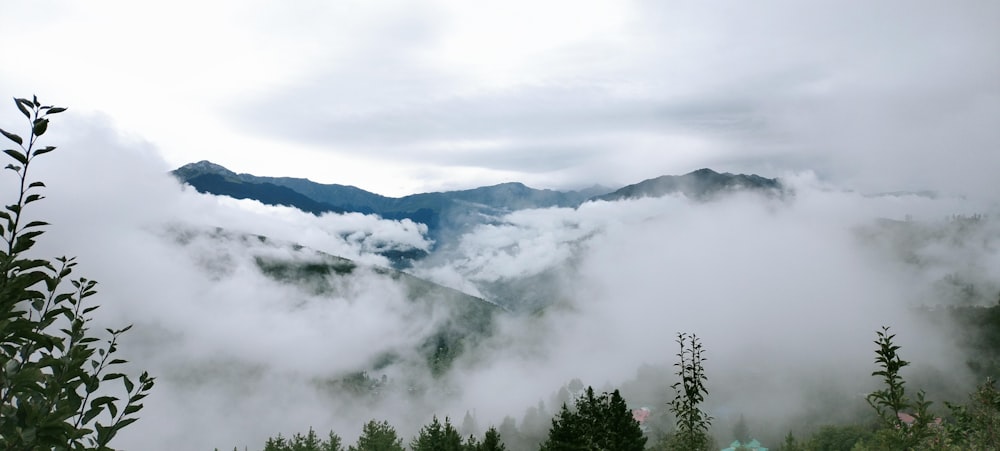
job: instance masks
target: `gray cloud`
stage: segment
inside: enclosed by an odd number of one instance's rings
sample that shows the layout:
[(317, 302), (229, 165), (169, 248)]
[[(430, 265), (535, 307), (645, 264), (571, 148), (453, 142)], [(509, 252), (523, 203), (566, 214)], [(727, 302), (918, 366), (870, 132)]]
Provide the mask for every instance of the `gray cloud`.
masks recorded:
[[(550, 50), (543, 56), (554, 66), (529, 80), (498, 87), (480, 87), (443, 67), (421, 65), (416, 55), (433, 50), (443, 36), (428, 40), (389, 36), (358, 53), (351, 64), (325, 64), (310, 80), (240, 103), (238, 119), (246, 129), (327, 147), (333, 152), (358, 151), (376, 158), (520, 172), (544, 183), (544, 172), (556, 178), (569, 173), (610, 184), (713, 165), (739, 170), (771, 166), (776, 170), (811, 170), (873, 190), (932, 189), (969, 193), (985, 188), (990, 175), (981, 162), (1000, 141), (994, 122), (1000, 111), (1000, 84), (993, 75), (1000, 69), (1000, 41), (992, 21), (1000, 12), (988, 2), (943, 6), (930, 3), (895, 2), (846, 8), (836, 1), (803, 5), (787, 2), (713, 7), (666, 2), (657, 4), (636, 4), (634, 17), (620, 32)], [(320, 107), (304, 109), (286, 99), (312, 98)]]
[[(270, 434), (332, 428), (350, 438), (369, 417), (389, 419), (408, 436), (434, 413), (456, 417), (476, 408), (484, 425), (520, 413), (574, 376), (593, 384), (624, 384), (641, 365), (670, 365), (674, 331), (693, 331), (705, 338), (717, 407), (747, 405), (767, 395), (777, 424), (810, 404), (800, 396), (818, 378), (850, 393), (870, 388), (870, 340), (876, 326), (896, 325), (909, 359), (934, 368), (958, 367), (947, 330), (929, 329), (901, 311), (914, 302), (932, 302), (953, 287), (940, 283), (952, 272), (986, 284), (998, 261), (994, 248), (933, 242), (917, 250), (923, 266), (901, 263), (888, 244), (859, 242), (854, 231), (882, 217), (939, 221), (949, 213), (995, 213), (996, 119), (1000, 114), (998, 7), (993, 1), (950, 5), (902, 1), (846, 7), (842, 2), (699, 5), (642, 2), (619, 31), (535, 53), (518, 79), (490, 84), (426, 58), (447, 36), (438, 10), (401, 9), (396, 15), (364, 14), (353, 41), (333, 49), (327, 33), (310, 45), (315, 57), (298, 76), (223, 100), (229, 121), (249, 135), (391, 161), (422, 162), (443, 167), (430, 183), (447, 183), (447, 174), (471, 167), (502, 170), (536, 186), (631, 183), (652, 176), (702, 167), (784, 176), (798, 191), (790, 204), (740, 197), (702, 206), (674, 198), (515, 213), (462, 237), (455, 251), (414, 271), (468, 292), (490, 294), (491, 284), (532, 280), (559, 304), (538, 318), (505, 320), (483, 359), (471, 359), (423, 399), (395, 392), (375, 404), (318, 396), (314, 379), (353, 369), (389, 347), (415, 342), (424, 332), (414, 317), (435, 321), (437, 313), (409, 310), (396, 286), (363, 276), (346, 285), (340, 299), (322, 298), (259, 276), (247, 259), (275, 249), (200, 238), (182, 247), (165, 230), (225, 228), (291, 242), (372, 264), (386, 263), (370, 251), (380, 240), (427, 248), (421, 226), (360, 215), (311, 216), (293, 210), (203, 196), (177, 186), (153, 144), (117, 131), (112, 119), (74, 116), (72, 109), (49, 135), (61, 149), (37, 168), (50, 196), (33, 211), (54, 224), (38, 249), (39, 255), (79, 255), (81, 274), (101, 281), (96, 327), (138, 324), (121, 349), (136, 369), (146, 367), (161, 378), (142, 420), (121, 437), (129, 449), (183, 449), (258, 445)], [(295, 27), (293, 43), (329, 26), (325, 19), (351, 15), (312, 4), (317, 10), (252, 15), (266, 39)], [(868, 191), (927, 188), (970, 194), (970, 198), (866, 197), (840, 188)], [(748, 382), (730, 376), (749, 366), (764, 374), (752, 390), (727, 390)], [(420, 377), (422, 369), (401, 365), (392, 375)], [(182, 134), (187, 118), (182, 115), (163, 119)], [(218, 112), (212, 106), (192, 101), (194, 113)], [(17, 113), (3, 109), (3, 127), (18, 120)], [(991, 228), (975, 239), (993, 242)], [(20, 87), (27, 78), (3, 77)]]

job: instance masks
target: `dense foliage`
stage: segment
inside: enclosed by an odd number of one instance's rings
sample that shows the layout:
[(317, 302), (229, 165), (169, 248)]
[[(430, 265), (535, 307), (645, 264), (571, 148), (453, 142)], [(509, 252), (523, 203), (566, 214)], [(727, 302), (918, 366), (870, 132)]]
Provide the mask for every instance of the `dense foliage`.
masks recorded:
[(599, 395), (595, 395), (593, 388), (589, 386), (585, 391), (574, 403), (572, 409), (564, 404), (552, 423), (548, 438), (540, 447), (544, 451), (581, 450), (619, 450), (624, 451), (635, 450), (640, 451), (644, 449), (647, 439), (617, 390)]
[(394, 428), (386, 421), (379, 422), (372, 420), (364, 425), (362, 433), (357, 442), (354, 446), (349, 447), (349, 451), (404, 451), (405, 449), (402, 444), (402, 439), (398, 437)]
[(316, 432), (310, 428), (307, 434), (294, 434), (291, 439), (286, 439), (279, 434), (277, 437), (269, 438), (265, 444), (264, 451), (343, 451), (340, 437), (331, 431), (326, 440), (320, 439)]
[[(45, 198), (37, 192), (45, 187), (45, 183), (29, 179), (29, 168), (36, 158), (56, 149), (52, 146), (39, 147), (38, 140), (47, 130), (51, 115), (63, 112), (65, 108), (43, 105), (36, 98), (15, 100), (16, 106), (30, 123), (28, 139), (4, 130), (0, 132), (18, 147), (3, 152), (13, 161), (5, 167), (15, 174), (19, 185), (15, 201), (0, 211), (0, 234), (5, 245), (0, 251), (0, 449), (11, 450), (44, 449), (71, 450), (104, 450), (120, 430), (137, 420), (136, 414), (143, 408), (141, 401), (153, 386), (153, 379), (144, 372), (135, 383), (128, 375), (111, 370), (127, 361), (111, 357), (116, 353), (119, 337), (132, 326), (116, 330), (107, 329), (108, 336), (102, 346), (88, 328), (89, 316), (98, 306), (86, 306), (85, 300), (96, 294), (96, 282), (84, 278), (70, 279), (76, 264), (73, 258), (59, 257), (51, 261), (27, 256), (48, 223), (30, 219), (26, 214), (26, 206)], [(119, 380), (123, 389), (117, 397), (107, 383)], [(67, 280), (73, 288), (63, 288)]]

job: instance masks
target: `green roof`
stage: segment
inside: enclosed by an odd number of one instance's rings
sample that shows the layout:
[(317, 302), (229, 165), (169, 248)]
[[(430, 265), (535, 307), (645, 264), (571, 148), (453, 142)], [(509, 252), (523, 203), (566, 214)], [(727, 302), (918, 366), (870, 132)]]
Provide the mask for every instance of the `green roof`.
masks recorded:
[(751, 450), (756, 451), (768, 451), (769, 449), (761, 446), (760, 442), (756, 439), (752, 439), (749, 443), (743, 444), (738, 440), (734, 440), (729, 447), (721, 450), (722, 451), (734, 451), (738, 448), (742, 446)]

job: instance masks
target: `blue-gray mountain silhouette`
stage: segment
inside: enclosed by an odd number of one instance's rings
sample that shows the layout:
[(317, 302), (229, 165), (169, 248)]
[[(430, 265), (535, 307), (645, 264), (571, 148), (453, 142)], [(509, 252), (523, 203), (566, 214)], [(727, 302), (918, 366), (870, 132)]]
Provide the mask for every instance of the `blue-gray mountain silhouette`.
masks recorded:
[[(748, 190), (774, 194), (782, 193), (782, 185), (778, 180), (754, 175), (719, 173), (709, 169), (702, 169), (680, 176), (663, 176), (614, 190), (600, 186), (574, 191), (539, 190), (514, 182), (457, 191), (423, 193), (396, 198), (379, 195), (353, 186), (317, 183), (304, 178), (266, 177), (236, 173), (208, 160), (185, 165), (171, 172), (180, 180), (201, 192), (243, 199), (254, 199), (266, 204), (291, 206), (313, 214), (354, 212), (379, 215), (383, 218), (397, 220), (407, 219), (427, 225), (429, 237), (439, 244), (472, 226), (498, 220), (505, 214), (521, 209), (559, 207), (575, 208), (588, 201), (612, 201), (643, 197), (656, 197), (678, 193), (697, 200), (707, 200), (722, 194), (739, 190)], [(421, 258), (423, 251), (399, 251), (387, 256), (396, 263)]]

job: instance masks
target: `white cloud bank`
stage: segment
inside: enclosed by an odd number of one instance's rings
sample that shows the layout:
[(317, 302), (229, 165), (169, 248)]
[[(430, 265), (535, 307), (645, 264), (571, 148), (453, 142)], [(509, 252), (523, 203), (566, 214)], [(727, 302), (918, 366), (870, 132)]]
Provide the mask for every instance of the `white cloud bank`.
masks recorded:
[[(421, 226), (357, 215), (312, 216), (292, 210), (202, 195), (181, 187), (165, 174), (169, 168), (143, 142), (112, 134), (101, 120), (67, 118), (53, 125), (50, 139), (62, 149), (38, 162), (36, 175), (48, 183), (48, 198), (31, 212), (53, 223), (37, 250), (40, 255), (78, 255), (80, 274), (100, 281), (98, 325), (136, 323), (121, 349), (136, 369), (149, 369), (159, 380), (140, 421), (125, 431), (117, 445), (130, 449), (198, 449), (261, 446), (267, 436), (313, 428), (336, 430), (350, 440), (368, 418), (388, 418), (408, 437), (434, 413), (460, 418), (466, 410), (476, 409), (480, 424), (498, 424), (504, 415), (518, 415), (574, 376), (596, 386), (624, 384), (643, 364), (670, 365), (677, 331), (695, 332), (705, 341), (713, 395), (732, 407), (771, 396), (775, 418), (809, 405), (798, 385), (810, 388), (813, 376), (825, 374), (851, 394), (870, 386), (871, 339), (883, 323), (896, 327), (908, 359), (943, 368), (961, 367), (943, 332), (924, 328), (907, 314), (906, 307), (925, 300), (935, 281), (859, 240), (856, 229), (882, 217), (938, 220), (954, 213), (995, 212), (995, 206), (950, 198), (935, 200), (914, 196), (871, 198), (827, 187), (808, 174), (785, 176), (797, 193), (786, 201), (741, 194), (700, 205), (676, 196), (615, 203), (590, 203), (578, 208), (523, 211), (508, 215), (500, 225), (484, 225), (463, 236), (456, 248), (414, 271), (463, 288), (533, 277), (557, 267), (560, 276), (547, 279), (559, 303), (539, 318), (511, 316), (477, 358), (459, 364), (446, 391), (430, 384), (426, 397), (390, 394), (373, 405), (321, 394), (315, 381), (360, 368), (384, 352), (419, 343), (436, 317), (415, 310), (397, 285), (361, 275), (332, 300), (262, 278), (249, 255), (274, 250), (200, 237), (183, 246), (165, 231), (181, 226), (196, 230), (218, 227), (296, 243), (368, 263), (385, 263), (366, 243), (395, 241), (427, 249)], [(995, 274), (996, 248), (944, 249), (936, 252), (962, 262), (972, 253)], [(400, 379), (415, 368), (400, 366), (385, 370)], [(754, 378), (740, 378), (749, 367)]]

